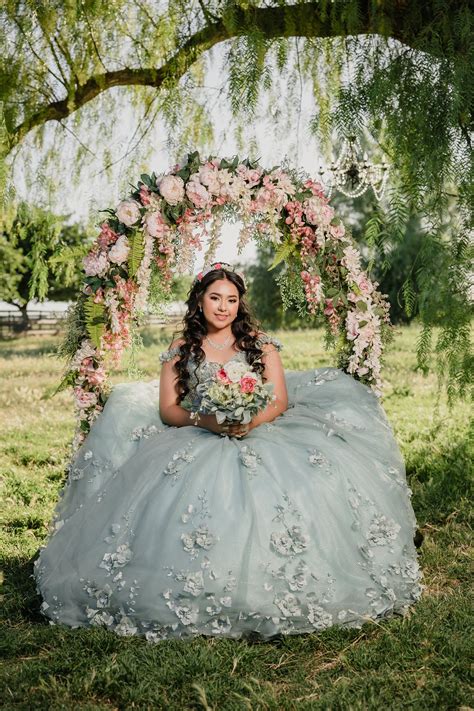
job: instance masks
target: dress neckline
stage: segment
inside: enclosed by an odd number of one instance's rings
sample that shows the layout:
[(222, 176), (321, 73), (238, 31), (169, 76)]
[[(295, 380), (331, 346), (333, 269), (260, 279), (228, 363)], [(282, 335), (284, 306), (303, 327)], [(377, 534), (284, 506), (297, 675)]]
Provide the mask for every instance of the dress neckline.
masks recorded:
[(242, 351), (237, 351), (230, 359), (225, 362), (223, 362), (211, 361), (206, 358), (204, 359), (203, 363), (207, 363), (215, 365), (221, 365), (219, 366), (224, 367), (228, 364), (238, 356), (244, 352)]

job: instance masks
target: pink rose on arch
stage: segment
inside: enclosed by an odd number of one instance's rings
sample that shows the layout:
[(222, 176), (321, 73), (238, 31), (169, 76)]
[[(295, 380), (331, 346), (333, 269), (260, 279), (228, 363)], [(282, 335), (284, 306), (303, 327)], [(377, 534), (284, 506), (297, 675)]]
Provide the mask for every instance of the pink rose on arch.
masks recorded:
[(203, 208), (209, 203), (210, 199), (210, 195), (208, 191), (205, 186), (198, 182), (189, 182), (186, 187), (186, 193), (188, 197), (194, 205), (198, 208)]
[(161, 236), (169, 229), (167, 224), (159, 211), (154, 211), (148, 213), (145, 219), (145, 226), (147, 231), (149, 235), (153, 237), (157, 237)]
[(334, 209), (329, 205), (325, 204), (321, 206), (321, 214), (322, 220), (324, 224), (329, 224), (333, 218), (334, 216)]
[(256, 382), (257, 382), (255, 378), (251, 375), (246, 374), (241, 378), (240, 383), (240, 389), (242, 393), (253, 393), (255, 389)]
[(373, 290), (373, 286), (369, 279), (362, 273), (356, 279), (359, 288), (364, 295), (370, 294)]
[(332, 237), (336, 239), (343, 237), (345, 233), (345, 229), (344, 225), (341, 223), (337, 225), (332, 225), (332, 223), (329, 227), (329, 231)]
[(75, 402), (79, 409), (86, 409), (93, 406), (97, 404), (97, 394), (83, 390), (79, 385), (74, 388)]
[(106, 379), (106, 374), (105, 370), (101, 367), (95, 369), (88, 369), (85, 374), (86, 379), (89, 384), (93, 386), (99, 386), (103, 384)]
[(222, 384), (228, 385), (232, 382), (229, 378), (224, 368), (222, 368), (217, 371), (216, 375), (217, 381), (221, 383)]
[(110, 248), (109, 253), (109, 260), (112, 262), (120, 265), (127, 260), (130, 249), (127, 237), (125, 235), (121, 235), (115, 244)]
[(108, 266), (108, 260), (106, 256), (103, 252), (98, 252), (92, 251), (84, 257), (82, 261), (84, 270), (87, 276), (102, 276), (106, 273)]
[(168, 204), (172, 205), (176, 205), (184, 199), (185, 190), (184, 192), (184, 182), (180, 176), (170, 175), (166, 175), (160, 182), (159, 189), (160, 193)]
[(129, 227), (135, 224), (140, 218), (141, 214), (140, 209), (140, 204), (136, 201), (131, 199), (129, 200), (125, 200), (119, 203), (116, 210), (116, 214), (119, 221)]

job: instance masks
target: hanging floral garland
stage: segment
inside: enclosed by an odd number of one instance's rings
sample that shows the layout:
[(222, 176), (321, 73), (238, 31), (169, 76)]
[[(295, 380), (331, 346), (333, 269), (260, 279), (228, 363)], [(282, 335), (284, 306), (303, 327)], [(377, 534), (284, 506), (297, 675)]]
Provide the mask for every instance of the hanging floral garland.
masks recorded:
[(238, 216), (243, 225), (239, 239), (239, 250), (253, 237), (261, 244), (272, 244), (275, 251), (274, 266), (283, 260), (286, 264), (286, 282), (280, 286), (311, 315), (321, 312), (325, 315), (329, 339), (337, 340), (341, 367), (370, 386), (380, 396), (382, 343), (389, 332), (389, 305), (362, 269), (358, 249), (325, 197), (320, 184), (278, 167), (266, 170), (249, 160), (211, 158), (204, 160), (195, 152), (189, 154), (185, 165), (175, 166), (167, 175), (143, 174), (128, 199), (122, 201), (102, 224), (99, 236), (83, 262), (85, 274), (83, 289), (69, 319), (71, 325), (61, 352), (69, 357), (68, 371), (60, 387), (73, 386), (78, 417), (78, 428), (73, 447), (78, 446), (103, 408), (107, 397), (107, 362), (118, 364), (122, 353), (131, 344), (131, 328), (146, 310), (151, 278), (161, 291), (164, 300), (169, 293), (173, 274), (191, 272), (196, 252), (209, 240), (205, 262), (215, 261), (223, 219)]

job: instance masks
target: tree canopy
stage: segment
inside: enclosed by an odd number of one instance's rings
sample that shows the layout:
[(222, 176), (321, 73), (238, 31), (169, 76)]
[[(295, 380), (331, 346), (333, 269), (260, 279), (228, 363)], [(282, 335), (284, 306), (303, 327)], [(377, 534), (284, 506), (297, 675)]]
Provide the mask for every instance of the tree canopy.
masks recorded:
[(289, 3), (278, 0), (242, 0), (238, 3), (219, 0), (116, 0), (107, 4), (90, 0), (5, 0), (0, 12), (3, 39), (1, 73), (2, 180), (6, 184), (15, 152), (30, 134), (40, 146), (48, 126), (57, 126), (45, 152), (52, 163), (60, 158), (63, 135), (77, 137), (77, 152), (70, 166), (57, 167), (57, 180), (80, 170), (98, 146), (88, 146), (75, 132), (82, 125), (101, 137), (104, 166), (113, 162), (107, 143), (126, 97), (141, 115), (135, 145), (146, 142), (146, 134), (158, 115), (166, 122), (172, 150), (178, 157), (186, 149), (211, 149), (216, 126), (206, 85), (215, 47), (224, 46), (220, 89), (215, 87), (216, 101), (226, 101), (235, 121), (236, 142), (247, 143), (248, 154), (258, 154), (258, 146), (251, 140), (254, 119), (263, 105), (274, 124), (298, 132), (303, 94), (310, 93), (314, 108), (309, 127), (326, 155), (338, 136), (367, 131), (376, 139), (375, 152), (386, 157), (392, 165), (390, 188), (385, 204), (375, 205), (366, 226), (365, 237), (373, 248), (383, 250), (385, 243), (403, 239), (410, 216), (417, 213), (423, 232), (414, 279), (408, 272), (404, 289), (407, 304), (416, 290), (421, 290), (417, 308), (425, 329), (417, 351), (421, 361), (427, 362), (433, 326), (441, 326), (436, 355), (440, 375), (448, 375), (449, 393), (464, 391), (469, 369), (469, 230), (472, 223), (471, 189), (472, 181), (472, 11), (468, 0), (391, 0), (381, 3), (374, 0), (325, 0)]
[(78, 224), (69, 225), (65, 224), (69, 216), (59, 217), (39, 208), (23, 203), (19, 203), (11, 228), (0, 231), (0, 261), (2, 268), (0, 279), (0, 299), (21, 310), (23, 317), (23, 328), (28, 326), (27, 305), (34, 298), (60, 300), (72, 299), (77, 293), (81, 285), (81, 260), (85, 255), (89, 246), (86, 234)]

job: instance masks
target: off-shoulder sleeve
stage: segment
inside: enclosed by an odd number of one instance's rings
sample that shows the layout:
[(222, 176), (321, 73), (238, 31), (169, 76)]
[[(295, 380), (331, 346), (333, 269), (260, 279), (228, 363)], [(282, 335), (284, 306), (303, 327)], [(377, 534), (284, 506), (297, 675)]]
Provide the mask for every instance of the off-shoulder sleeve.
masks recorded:
[(167, 362), (172, 360), (175, 356), (179, 355), (180, 351), (180, 345), (178, 345), (165, 351), (160, 354), (159, 358), (161, 363)]
[(277, 339), (264, 333), (262, 333), (258, 336), (257, 341), (259, 345), (270, 344), (274, 345), (277, 350), (281, 351), (284, 345)]

